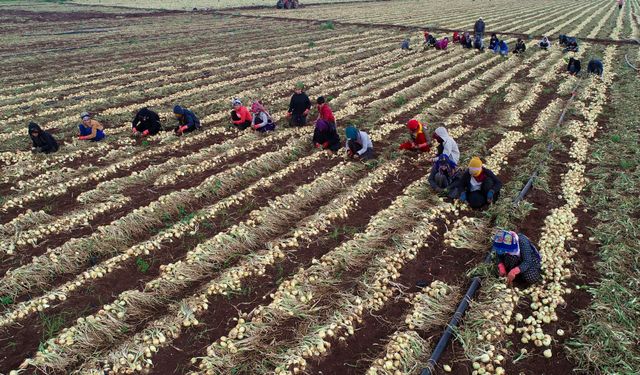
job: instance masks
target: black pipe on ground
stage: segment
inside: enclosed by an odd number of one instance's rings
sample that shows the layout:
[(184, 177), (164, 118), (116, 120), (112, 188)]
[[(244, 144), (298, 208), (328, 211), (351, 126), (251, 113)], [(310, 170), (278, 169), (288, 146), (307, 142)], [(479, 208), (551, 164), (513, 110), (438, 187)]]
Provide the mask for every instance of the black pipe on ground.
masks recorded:
[[(432, 375), (438, 360), (444, 351), (453, 333), (453, 329), (458, 325), (469, 305), (469, 304), (476, 292), (481, 287), (481, 278), (477, 276), (472, 279), (471, 284), (458, 306), (453, 316), (447, 326), (444, 332), (433, 351), (431, 356), (427, 364), (427, 367), (422, 370), (421, 375)], [(482, 263), (490, 263), (492, 252), (489, 252)]]

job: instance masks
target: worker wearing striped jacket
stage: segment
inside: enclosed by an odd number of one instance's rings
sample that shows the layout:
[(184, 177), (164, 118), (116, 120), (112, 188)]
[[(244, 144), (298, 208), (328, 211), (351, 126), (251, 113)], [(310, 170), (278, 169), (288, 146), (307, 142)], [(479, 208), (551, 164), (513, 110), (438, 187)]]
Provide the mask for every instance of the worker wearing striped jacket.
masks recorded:
[(529, 239), (522, 233), (517, 234), (512, 231), (498, 230), (494, 237), (493, 244), (493, 248), (497, 255), (498, 269), (499, 275), (507, 278), (508, 283), (512, 284), (514, 280), (521, 280), (528, 284), (532, 284), (540, 281), (541, 275), (541, 258), (539, 252)]

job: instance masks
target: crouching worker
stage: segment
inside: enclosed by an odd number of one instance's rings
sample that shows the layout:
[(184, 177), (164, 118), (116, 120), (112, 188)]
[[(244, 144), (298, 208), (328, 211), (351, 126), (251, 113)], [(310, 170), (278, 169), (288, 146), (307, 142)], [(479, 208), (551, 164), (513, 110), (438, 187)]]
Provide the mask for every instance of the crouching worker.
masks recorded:
[(28, 129), (29, 135), (32, 141), (32, 152), (37, 153), (43, 153), (47, 154), (52, 153), (58, 151), (59, 147), (57, 142), (53, 136), (49, 133), (41, 129), (39, 125), (31, 121), (28, 125)]
[(436, 44), (436, 40), (434, 36), (428, 32), (426, 31), (424, 31), (424, 48), (426, 49), (431, 47), (435, 47)]
[[(435, 139), (438, 143), (437, 152), (437, 156), (446, 155), (456, 166), (459, 162), (460, 152), (457, 144), (455, 140), (449, 135), (447, 130), (443, 127), (437, 127), (431, 138)], [(432, 160), (435, 162), (437, 159)]]
[(449, 42), (449, 38), (447, 37), (445, 37), (437, 42), (436, 41), (435, 48), (438, 50), (446, 50)]
[(331, 123), (323, 119), (319, 119), (316, 123), (313, 138), (313, 142), (316, 148), (327, 150), (331, 150), (333, 152), (337, 152), (340, 147), (340, 139), (335, 126)]
[(196, 115), (191, 111), (178, 105), (176, 105), (173, 110), (175, 116), (179, 123), (173, 131), (178, 135), (183, 135), (181, 134), (192, 132), (201, 127), (200, 121)]
[(581, 61), (572, 57), (569, 60), (567, 67), (567, 72), (572, 75), (576, 75), (580, 73), (581, 67)]
[(526, 46), (524, 42), (521, 38), (518, 38), (516, 43), (515, 48), (513, 51), (514, 54), (521, 54), (525, 52), (526, 50)]
[(458, 198), (459, 192), (456, 184), (459, 176), (457, 172), (456, 165), (446, 154), (441, 154), (436, 160), (433, 165), (429, 177), (429, 182), (431, 187), (438, 193), (445, 193), (452, 199)]
[(400, 145), (399, 149), (402, 150), (428, 152), (430, 149), (424, 130), (423, 125), (417, 120), (413, 119), (408, 121), (407, 128), (410, 133), (411, 140), (405, 142)]
[(547, 36), (543, 36), (543, 37), (538, 44), (538, 45), (541, 49), (546, 50), (551, 47), (551, 43), (549, 40)]
[(99, 141), (105, 138), (104, 127), (101, 123), (91, 118), (90, 114), (84, 111), (81, 115), (82, 122), (79, 126), (79, 134), (78, 139), (81, 140)]
[(251, 126), (254, 130), (261, 132), (266, 132), (275, 130), (276, 125), (273, 121), (269, 113), (264, 106), (261, 101), (256, 101), (252, 104), (251, 111), (253, 114), (253, 118)]
[(139, 136), (146, 137), (144, 136), (154, 135), (158, 134), (161, 129), (160, 119), (159, 115), (155, 112), (145, 107), (139, 110), (134, 118), (132, 122), (132, 131), (134, 136)]
[(306, 125), (307, 116), (312, 106), (310, 99), (304, 91), (304, 82), (297, 82), (294, 88), (294, 93), (291, 98), (287, 114), (288, 119), (291, 126), (302, 126)]
[(474, 157), (470, 162), (468, 168), (461, 177), (457, 184), (460, 192), (460, 200), (469, 204), (472, 208), (477, 209), (482, 207), (486, 204), (491, 204), (498, 199), (502, 184), (492, 171), (484, 167), (481, 161), (478, 157)]
[(410, 45), (410, 40), (407, 38), (403, 40), (401, 44), (401, 49), (404, 50), (411, 50)]
[(526, 236), (522, 233), (518, 234), (512, 231), (498, 230), (495, 235), (493, 241), (493, 249), (496, 253), (497, 266), (499, 275), (507, 278), (507, 282), (510, 284), (516, 280), (521, 281), (529, 285), (536, 283), (541, 280), (541, 256), (536, 248)]
[(593, 74), (595, 74), (601, 77), (602, 77), (604, 68), (603, 65), (602, 61), (601, 61), (597, 59), (593, 59), (589, 61), (588, 66), (588, 73)]
[(360, 160), (368, 160), (374, 158), (373, 144), (369, 136), (366, 132), (357, 130), (354, 126), (350, 126), (345, 129), (346, 139), (347, 137), (346, 143), (347, 157)]
[(252, 116), (250, 112), (242, 103), (239, 99), (232, 99), (232, 105), (233, 109), (231, 112), (232, 125), (241, 130), (244, 130), (251, 127), (252, 121)]

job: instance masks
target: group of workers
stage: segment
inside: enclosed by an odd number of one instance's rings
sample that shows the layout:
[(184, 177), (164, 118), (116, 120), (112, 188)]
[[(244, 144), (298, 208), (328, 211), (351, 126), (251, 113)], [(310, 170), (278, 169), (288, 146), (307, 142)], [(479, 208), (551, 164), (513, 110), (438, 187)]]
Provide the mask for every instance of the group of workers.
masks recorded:
[[(502, 182), (477, 156), (472, 157), (466, 168), (459, 167), (460, 151), (456, 142), (450, 135), (445, 127), (437, 127), (429, 138), (425, 125), (413, 118), (406, 124), (410, 138), (399, 146), (400, 151), (430, 152), (432, 145), (438, 144), (428, 178), (429, 183), (433, 190), (452, 199), (458, 199), (476, 210), (494, 203), (499, 199)], [(525, 235), (501, 230), (495, 234), (493, 245), (496, 254), (498, 274), (512, 282), (518, 278), (528, 284), (537, 282), (541, 276), (540, 256), (535, 247)], [(258, 132), (269, 132), (276, 130), (276, 123), (262, 101), (254, 101), (249, 109), (238, 99), (233, 99), (231, 105), (230, 126), (242, 131), (250, 128)], [(321, 96), (316, 99), (317, 116), (312, 141), (315, 148), (337, 153), (342, 146), (334, 115), (325, 98)], [(348, 158), (358, 160), (369, 160), (375, 157), (373, 142), (367, 133), (350, 125), (344, 131), (345, 140), (344, 147)], [(290, 126), (305, 126), (313, 103), (304, 91), (304, 83), (297, 82), (286, 115)], [(132, 136), (145, 137), (158, 134), (163, 129), (159, 114), (145, 107), (138, 111), (131, 123)], [(59, 146), (54, 137), (32, 121), (28, 127), (34, 152), (50, 153), (58, 151)], [(189, 109), (176, 105), (172, 110), (178, 124), (172, 129), (177, 136), (195, 131), (201, 127), (199, 118)], [(105, 138), (104, 126), (87, 112), (80, 114), (82, 122), (78, 126), (79, 132), (78, 139), (97, 142)], [(488, 47), (497, 53), (508, 54), (508, 46), (493, 33)], [(484, 22), (480, 18), (474, 27), (476, 48), (483, 49), (482, 38), (484, 31)], [(446, 49), (449, 42), (448, 37), (438, 41), (425, 31), (425, 43), (440, 49)], [(454, 33), (453, 42), (469, 46), (470, 40), (469, 33)], [(571, 57), (568, 70), (571, 75), (580, 72), (580, 61)], [(526, 48), (522, 40), (518, 39), (514, 53), (524, 52)], [(548, 48), (550, 44), (545, 36), (540, 43), (540, 48)], [(561, 43), (571, 43), (562, 35)], [(603, 69), (600, 64), (600, 76)]]

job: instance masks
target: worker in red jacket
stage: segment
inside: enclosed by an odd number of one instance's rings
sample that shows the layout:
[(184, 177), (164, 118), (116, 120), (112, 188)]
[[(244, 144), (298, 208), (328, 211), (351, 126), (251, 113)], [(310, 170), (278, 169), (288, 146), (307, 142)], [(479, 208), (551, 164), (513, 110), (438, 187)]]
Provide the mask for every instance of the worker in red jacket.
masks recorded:
[(320, 95), (317, 99), (318, 120), (322, 119), (330, 123), (335, 127), (336, 121), (333, 112), (329, 106), (326, 102), (324, 97)]
[(411, 140), (405, 142), (400, 145), (400, 150), (408, 150), (424, 152), (428, 152), (430, 149), (423, 126), (417, 119), (412, 119), (407, 122), (407, 127), (410, 133)]
[(243, 106), (241, 101), (238, 99), (233, 99), (232, 104), (233, 109), (231, 113), (231, 117), (233, 125), (240, 130), (244, 130), (250, 127), (253, 119), (251, 114), (247, 108)]

